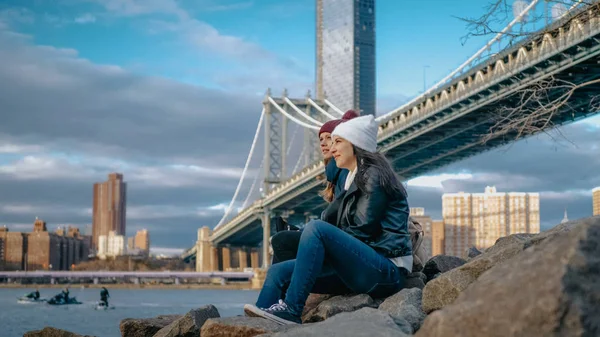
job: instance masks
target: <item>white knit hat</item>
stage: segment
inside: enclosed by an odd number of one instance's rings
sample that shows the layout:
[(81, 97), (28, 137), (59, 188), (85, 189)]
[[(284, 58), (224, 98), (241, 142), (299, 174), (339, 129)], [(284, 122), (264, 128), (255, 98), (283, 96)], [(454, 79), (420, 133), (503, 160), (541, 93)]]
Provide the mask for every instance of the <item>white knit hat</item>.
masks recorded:
[(348, 141), (357, 147), (372, 153), (376, 152), (377, 142), (378, 124), (374, 119), (373, 115), (364, 115), (366, 116), (357, 117), (342, 123), (336, 127), (332, 133), (332, 136), (338, 136)]

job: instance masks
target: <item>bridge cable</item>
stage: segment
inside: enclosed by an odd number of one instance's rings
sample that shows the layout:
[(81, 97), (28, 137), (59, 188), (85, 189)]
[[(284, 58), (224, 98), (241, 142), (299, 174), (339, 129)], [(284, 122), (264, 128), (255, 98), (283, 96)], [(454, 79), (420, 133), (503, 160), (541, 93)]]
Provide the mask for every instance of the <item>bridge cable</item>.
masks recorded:
[(292, 175), (296, 173), (298, 169), (303, 156), (306, 150), (306, 146), (303, 146), (302, 150), (296, 163), (292, 172)]
[(323, 109), (310, 98), (307, 98), (308, 102), (317, 110), (323, 114), (327, 117), (332, 120), (338, 119), (338, 118), (333, 116)]
[(323, 125), (323, 123), (315, 119), (304, 112), (295, 105), (289, 98), (285, 97), (284, 96), (284, 101), (290, 105), (295, 111), (306, 119), (308, 120), (319, 127)]
[[(245, 209), (248, 203), (253, 191), (255, 187), (261, 172), (264, 165), (264, 157), (261, 161), (257, 174), (256, 174), (253, 182), (243, 203), (241, 209)], [(300, 126), (296, 125), (289, 145), (288, 146), (286, 152), (286, 156), (289, 156), (293, 143), (294, 142), (299, 130), (300, 130)]]
[(276, 108), (283, 114), (291, 120), (299, 125), (303, 126), (303, 127), (315, 130), (319, 130), (321, 128), (320, 127), (308, 124), (299, 120), (280, 107), (270, 96), (267, 98), (272, 105)]
[(249, 164), (253, 155), (254, 151), (263, 122), (264, 117), (265, 113), (265, 109), (263, 107), (260, 117), (255, 133), (253, 141), (241, 176), (231, 201), (227, 208), (225, 213), (217, 225), (213, 230), (219, 227), (223, 222), (230, 212), (236, 199), (241, 187), (248, 169)]
[(329, 100), (325, 99), (324, 98), (324, 102), (333, 110), (341, 116), (345, 113), (338, 108), (332, 103)]
[(520, 22), (525, 15), (540, 1), (538, 0), (533, 0), (523, 11), (489, 42), (466, 61), (460, 66), (444, 78), (431, 87), (422, 94), (414, 98), (400, 107), (393, 110), (383, 115), (376, 118), (376, 121), (380, 122), (388, 118), (393, 114), (406, 109), (409, 106), (426, 97), (434, 91), (451, 80), (454, 76), (462, 71), (481, 55), (502, 37), (515, 25)]

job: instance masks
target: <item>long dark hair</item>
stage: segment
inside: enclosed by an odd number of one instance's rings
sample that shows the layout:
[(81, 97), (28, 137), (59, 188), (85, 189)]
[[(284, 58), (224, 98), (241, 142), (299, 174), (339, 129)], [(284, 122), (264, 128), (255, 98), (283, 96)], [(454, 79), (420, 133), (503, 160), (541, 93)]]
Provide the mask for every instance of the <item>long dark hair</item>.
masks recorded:
[(357, 186), (361, 192), (366, 193), (367, 191), (366, 186), (368, 178), (366, 175), (367, 170), (372, 167), (378, 170), (380, 180), (379, 183), (388, 196), (393, 196), (400, 192), (406, 199), (407, 193), (400, 179), (385, 156), (380, 153), (372, 153), (353, 146), (357, 161), (357, 171), (355, 179)]

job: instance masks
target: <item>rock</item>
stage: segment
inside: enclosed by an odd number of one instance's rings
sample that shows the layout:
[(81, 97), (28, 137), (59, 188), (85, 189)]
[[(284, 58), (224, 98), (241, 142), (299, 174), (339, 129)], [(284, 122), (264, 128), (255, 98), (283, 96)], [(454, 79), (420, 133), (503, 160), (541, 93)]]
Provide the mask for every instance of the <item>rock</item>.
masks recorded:
[(453, 256), (441, 255), (437, 255), (428, 260), (424, 267), (423, 272), (427, 277), (428, 280), (431, 280), (434, 275), (438, 273), (445, 273), (466, 263), (466, 261), (458, 257)]
[(471, 248), (467, 248), (463, 254), (463, 256), (462, 258), (467, 261), (477, 256), (482, 254), (482, 252), (475, 247), (469, 247)]
[(406, 276), (407, 277), (404, 286), (404, 288), (414, 288), (423, 289), (425, 285), (427, 279), (426, 275), (420, 272), (414, 272)]
[(248, 337), (255, 336), (271, 332), (277, 331), (282, 327), (278, 324), (267, 320), (263, 318), (238, 316), (234, 317), (208, 319), (201, 329), (200, 336), (205, 337), (228, 337), (232, 336), (239, 337)]
[(305, 321), (308, 317), (308, 313), (314, 309), (322, 302), (333, 297), (333, 295), (321, 294), (315, 294), (311, 293), (307, 299), (305, 303), (305, 306), (303, 310), (302, 316), (302, 320)]
[(129, 318), (125, 319), (120, 322), (120, 329), (122, 337), (146, 337), (153, 336), (160, 330), (166, 326), (172, 323), (176, 320), (182, 317), (181, 315), (163, 315), (152, 318), (144, 319), (135, 319)]
[(86, 335), (84, 336), (64, 330), (59, 329), (51, 327), (46, 327), (41, 330), (30, 331), (25, 333), (22, 337), (93, 337)]
[(302, 325), (292, 330), (284, 331), (272, 334), (264, 335), (271, 337), (307, 337), (311, 336), (344, 337), (350, 336), (357, 337), (403, 337), (408, 336), (394, 321), (388, 314), (382, 311), (371, 308), (363, 308), (354, 312), (341, 313), (325, 321), (313, 324), (306, 325)]
[(557, 230), (549, 235), (544, 233), (545, 240), (540, 241), (505, 263), (497, 265), (484, 274), (460, 295), (455, 302), (429, 316), (416, 336), (429, 337), (445, 336), (450, 337), (493, 336), (600, 336), (600, 330), (600, 262), (600, 216), (582, 220), (575, 226), (566, 231)]
[(529, 244), (532, 234), (514, 234), (497, 240), (495, 245), (489, 248), (482, 254), (461, 266), (444, 273), (428, 282), (423, 290), (423, 312), (428, 313), (437, 310), (453, 302), (464, 289), (465, 289), (483, 273), (495, 265), (499, 264), (509, 259), (523, 251)]
[(387, 312), (390, 316), (396, 320), (404, 320), (410, 324), (412, 330), (408, 333), (412, 333), (419, 330), (426, 316), (421, 308), (422, 304), (422, 290), (415, 288), (411, 289), (404, 289), (392, 296), (387, 298), (377, 309)]
[(206, 321), (211, 318), (219, 318), (220, 315), (216, 307), (212, 305), (208, 305), (201, 308), (191, 310), (185, 315), (157, 332), (153, 337), (195, 337), (200, 335), (200, 330)]
[(305, 322), (320, 322), (342, 312), (348, 312), (355, 311), (364, 307), (376, 307), (372, 298), (366, 294), (360, 294), (358, 295), (350, 295), (336, 296), (322, 302), (314, 309), (307, 313)]

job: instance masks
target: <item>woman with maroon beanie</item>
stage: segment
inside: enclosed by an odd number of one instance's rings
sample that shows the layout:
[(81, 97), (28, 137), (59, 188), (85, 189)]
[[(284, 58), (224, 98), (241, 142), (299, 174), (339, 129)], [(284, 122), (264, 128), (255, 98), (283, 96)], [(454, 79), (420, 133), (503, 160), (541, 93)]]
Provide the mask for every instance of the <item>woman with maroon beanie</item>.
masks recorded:
[[(326, 188), (319, 193), (328, 203), (333, 201), (336, 195), (340, 195), (343, 191), (344, 184), (349, 170), (338, 168), (330, 152), (330, 148), (332, 143), (331, 134), (338, 125), (346, 121), (359, 116), (354, 110), (348, 110), (341, 119), (331, 120), (323, 124), (320, 129), (318, 135), (325, 166), (326, 180)], [(273, 249), (273, 264), (289, 260), (295, 258), (300, 238), (301, 232), (296, 230), (282, 230), (271, 237), (271, 245)]]

